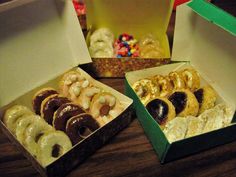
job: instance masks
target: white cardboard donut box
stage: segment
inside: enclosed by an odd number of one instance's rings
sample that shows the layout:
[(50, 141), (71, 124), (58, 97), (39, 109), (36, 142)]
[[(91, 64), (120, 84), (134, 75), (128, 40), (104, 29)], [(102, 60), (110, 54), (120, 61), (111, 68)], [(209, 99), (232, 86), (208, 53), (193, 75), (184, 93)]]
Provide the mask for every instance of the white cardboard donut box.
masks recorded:
[(193, 137), (184, 139), (170, 143), (157, 123), (148, 112), (132, 88), (132, 84), (140, 79), (159, 74), (166, 75), (172, 71), (180, 70), (186, 68), (195, 68), (199, 73), (201, 77), (201, 83), (208, 83), (217, 91), (218, 95), (217, 102), (221, 103), (225, 103), (229, 105), (235, 110), (236, 102), (236, 88), (235, 83), (236, 69), (236, 52), (235, 48), (236, 44), (236, 18), (213, 5), (203, 0), (194, 0), (189, 3), (177, 7), (172, 59), (175, 63), (148, 69), (126, 73), (126, 81), (125, 86), (127, 95), (134, 100), (134, 105), (138, 119), (142, 125), (146, 134), (149, 139), (162, 164), (179, 158), (188, 155), (219, 145), (227, 143), (236, 140), (236, 126), (236, 115), (234, 115), (232, 124), (229, 126)]
[[(24, 105), (32, 109), (31, 101), (34, 93), (40, 89), (49, 86), (57, 89), (59, 79), (63, 73), (78, 66), (80, 64), (91, 62), (91, 61), (81, 29), (71, 1), (65, 0), (13, 0), (13, 1), (0, 5), (0, 93), (0, 126), (2, 130), (29, 160), (42, 176), (63, 176), (99, 148), (109, 139), (128, 125), (131, 121), (131, 115), (130, 108), (132, 100), (119, 92), (97, 81), (93, 83), (106, 91), (110, 92), (120, 100), (124, 106), (124, 111), (117, 117), (91, 134), (80, 143), (74, 145), (72, 149), (51, 164), (45, 167), (41, 166), (39, 162), (17, 141), (15, 137), (8, 129), (2, 121), (3, 116), (6, 109), (16, 104)], [(87, 73), (79, 69), (86, 78), (91, 78)]]

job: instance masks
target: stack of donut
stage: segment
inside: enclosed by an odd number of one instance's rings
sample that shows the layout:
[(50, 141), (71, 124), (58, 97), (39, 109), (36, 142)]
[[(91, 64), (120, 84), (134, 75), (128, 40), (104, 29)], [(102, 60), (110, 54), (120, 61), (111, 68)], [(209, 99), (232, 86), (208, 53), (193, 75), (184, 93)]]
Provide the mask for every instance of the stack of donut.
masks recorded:
[(151, 34), (148, 34), (142, 37), (139, 42), (139, 49), (140, 57), (145, 58), (161, 58), (163, 55), (163, 49), (161, 47), (160, 42), (156, 39), (154, 35), (150, 33)]
[(34, 114), (31, 110), (24, 106), (20, 105), (16, 105), (6, 110), (3, 120), (5, 124), (12, 133), (17, 139), (44, 167), (48, 165), (57, 159), (72, 148), (72, 145), (70, 140), (64, 132), (56, 130), (39, 116)]
[(192, 116), (196, 116), (204, 111), (214, 107), (216, 100), (217, 95), (215, 91), (212, 87), (208, 85), (200, 88), (200, 77), (197, 71), (193, 69), (186, 69), (178, 71), (170, 72), (167, 76), (157, 75), (152, 77), (139, 80), (134, 83), (132, 87), (143, 103), (146, 107), (149, 112), (162, 128), (164, 128), (167, 122), (172, 120), (177, 116), (181, 117)]
[(113, 57), (114, 53), (113, 45), (114, 41), (114, 36), (112, 32), (108, 29), (106, 28), (100, 28), (93, 32), (90, 38), (90, 43), (89, 50), (92, 57), (96, 58), (109, 57)]

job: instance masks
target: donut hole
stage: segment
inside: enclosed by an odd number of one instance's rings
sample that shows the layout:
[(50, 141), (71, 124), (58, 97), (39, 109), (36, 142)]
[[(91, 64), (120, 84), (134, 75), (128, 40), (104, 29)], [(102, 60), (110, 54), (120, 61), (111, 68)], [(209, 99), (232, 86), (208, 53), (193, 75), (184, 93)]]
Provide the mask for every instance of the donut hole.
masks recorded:
[(35, 138), (35, 142), (37, 143), (42, 135), (43, 135), (43, 133), (39, 133)]
[(83, 126), (78, 129), (78, 133), (80, 137), (85, 138), (90, 134), (93, 132), (87, 127)]
[(111, 108), (109, 105), (103, 105), (100, 109), (100, 114), (101, 116), (105, 116), (108, 115)]
[(60, 145), (56, 144), (52, 147), (52, 152), (51, 156), (55, 158), (58, 158), (62, 153), (62, 147)]

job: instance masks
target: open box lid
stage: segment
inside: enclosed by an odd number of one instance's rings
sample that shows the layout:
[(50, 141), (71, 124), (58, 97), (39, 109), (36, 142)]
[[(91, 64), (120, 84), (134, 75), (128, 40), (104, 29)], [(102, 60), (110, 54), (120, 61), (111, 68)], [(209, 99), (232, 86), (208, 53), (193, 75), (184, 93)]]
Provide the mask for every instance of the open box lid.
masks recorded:
[(62, 73), (62, 72), (80, 64), (87, 63), (91, 61), (87, 48), (84, 37), (79, 24), (72, 2), (67, 0), (14, 0), (14, 1), (1, 5), (0, 6), (0, 94), (0, 107), (8, 103), (19, 96), (40, 85)]
[(167, 54), (166, 53), (165, 57), (170, 57), (169, 46), (166, 34), (167, 28), (168, 26), (174, 0), (112, 0), (85, 0), (86, 4), (86, 9), (87, 25), (89, 29), (97, 29), (102, 27), (106, 27), (110, 29), (116, 37), (122, 33), (126, 33), (134, 35), (138, 39), (144, 35), (151, 33), (158, 37), (163, 46), (163, 47)]
[(235, 106), (236, 96), (236, 86), (235, 82), (236, 72), (236, 49), (235, 51), (236, 41), (235, 33), (236, 25), (236, 18), (225, 12), (213, 5), (203, 0), (194, 0), (189, 3), (182, 5), (177, 8), (175, 29), (173, 49), (172, 60), (175, 61), (179, 61), (188, 60), (200, 73), (205, 75), (213, 86), (221, 94), (231, 103)]
[(173, 0), (112, 0), (85, 0), (86, 4), (87, 26), (97, 29), (97, 28), (106, 27), (112, 30), (116, 36), (124, 32), (131, 34), (138, 37), (146, 33), (154, 33), (165, 34), (167, 30), (168, 25), (171, 13), (172, 12)]

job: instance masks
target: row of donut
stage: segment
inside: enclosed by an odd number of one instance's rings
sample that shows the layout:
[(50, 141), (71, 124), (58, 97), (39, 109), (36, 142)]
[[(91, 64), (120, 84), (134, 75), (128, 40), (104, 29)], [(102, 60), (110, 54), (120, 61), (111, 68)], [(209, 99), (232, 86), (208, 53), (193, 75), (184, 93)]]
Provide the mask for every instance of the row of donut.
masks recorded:
[(172, 142), (191, 137), (222, 128), (227, 126), (231, 123), (234, 111), (233, 110), (230, 106), (223, 104), (219, 104), (214, 107), (205, 111), (197, 117), (192, 116), (182, 117), (177, 117), (166, 124), (164, 129), (163, 131), (167, 138), (169, 142)]
[(193, 92), (200, 88), (200, 79), (199, 75), (197, 71), (193, 69), (185, 69), (183, 70), (170, 72), (169, 74), (165, 76), (161, 75), (155, 75), (151, 77), (138, 80), (132, 86), (134, 90), (140, 98), (144, 105), (145, 104), (149, 101), (149, 100), (158, 96), (163, 97), (168, 97), (173, 91), (183, 89), (188, 89)]
[(24, 106), (20, 105), (16, 105), (6, 110), (3, 119), (3, 121), (7, 127), (21, 144), (44, 166), (46, 166), (54, 161), (72, 148), (72, 145), (70, 140), (64, 132), (55, 130), (52, 126), (47, 123), (43, 118), (33, 113), (31, 110)]
[(124, 109), (124, 107), (118, 98), (117, 98), (111, 93), (104, 90), (95, 84), (94, 85), (94, 80), (91, 78), (87, 78), (80, 73), (79, 69), (78, 69), (67, 72), (63, 75), (59, 83), (59, 93), (65, 97), (66, 97), (74, 103), (81, 106), (86, 112), (90, 114), (99, 122), (101, 126), (107, 123), (119, 115)]
[(114, 36), (114, 34), (107, 28), (99, 28), (93, 32), (90, 38), (89, 50), (92, 57), (98, 58), (105, 57), (109, 57), (107, 58), (114, 57), (120, 58), (123, 57), (140, 57), (138, 56), (145, 58), (159, 58), (163, 56), (163, 50), (161, 47), (160, 42), (156, 39), (154, 35), (150, 33), (150, 34), (143, 35), (139, 41), (133, 37), (133, 36), (126, 33), (121, 34), (115, 41)]
[(87, 137), (91, 133), (98, 129), (100, 126), (96, 119), (92, 117), (92, 115), (85, 112), (85, 110), (77, 104), (72, 103), (69, 99), (58, 94), (58, 92), (52, 88), (45, 88), (40, 90), (34, 95), (33, 100), (33, 108), (36, 114), (40, 115), (47, 123), (53, 126), (56, 130), (60, 130), (65, 132), (69, 137), (73, 145), (77, 144), (79, 142)]

